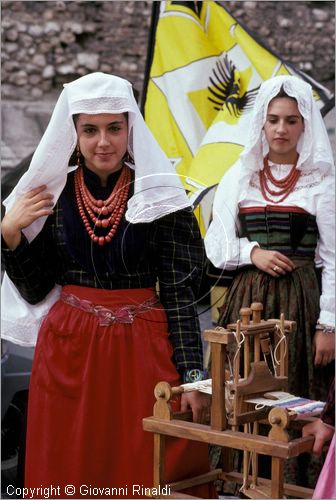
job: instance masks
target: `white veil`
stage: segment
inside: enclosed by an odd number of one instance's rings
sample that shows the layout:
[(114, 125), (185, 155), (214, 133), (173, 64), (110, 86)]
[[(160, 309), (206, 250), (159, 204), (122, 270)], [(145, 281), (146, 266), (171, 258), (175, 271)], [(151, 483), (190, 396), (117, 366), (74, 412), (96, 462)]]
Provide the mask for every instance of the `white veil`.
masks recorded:
[[(90, 114), (107, 113), (117, 114), (127, 112), (129, 117), (129, 134), (128, 149), (135, 162), (135, 185), (134, 194), (127, 204), (126, 219), (131, 223), (148, 222), (191, 205), (176, 172), (146, 125), (135, 100), (131, 85), (128, 81), (118, 77), (101, 73), (92, 73), (65, 85), (63, 90), (56, 104), (48, 126), (34, 154), (29, 168), (10, 195), (4, 202), (5, 208), (10, 208), (14, 202), (17, 195), (45, 183), (53, 194), (56, 202), (65, 185), (68, 171), (68, 164), (77, 142), (77, 138), (72, 115), (82, 113)], [(30, 242), (41, 230), (46, 218), (40, 218), (23, 231)]]
[(252, 114), (248, 139), (240, 158), (243, 166), (249, 170), (256, 171), (263, 168), (263, 158), (268, 151), (268, 145), (264, 137), (263, 128), (266, 118), (268, 106), (271, 100), (283, 89), (286, 94), (296, 99), (299, 111), (304, 119), (304, 131), (298, 143), (298, 149), (299, 157), (296, 168), (301, 170), (308, 171), (314, 169), (318, 169), (321, 174), (331, 173), (333, 163), (333, 156), (329, 140), (322, 116), (313, 96), (312, 88), (310, 84), (296, 77), (287, 75), (285, 76), (277, 76), (263, 82), (256, 98)]
[[(122, 78), (102, 73), (92, 73), (65, 85), (55, 107), (47, 128), (34, 154), (28, 171), (24, 174), (15, 188), (3, 203), (8, 211), (19, 194), (43, 184), (48, 185), (48, 191), (54, 194), (55, 204), (65, 186), (69, 168), (68, 163), (78, 141), (72, 115), (80, 113), (92, 114), (105, 113), (128, 113), (129, 136), (128, 150), (134, 160), (135, 182), (134, 193), (127, 205), (126, 218), (130, 223), (150, 222), (165, 215), (190, 206), (190, 202), (186, 194), (177, 174), (145, 123), (134, 97), (131, 84)], [(2, 337), (22, 345), (34, 345), (41, 320), (46, 314), (51, 306), (59, 297), (60, 287), (56, 286), (43, 301), (33, 307), (22, 298), (13, 284), (5, 273), (1, 291), (2, 305)], [(42, 217), (23, 230), (28, 241), (32, 241), (41, 230), (47, 217)]]

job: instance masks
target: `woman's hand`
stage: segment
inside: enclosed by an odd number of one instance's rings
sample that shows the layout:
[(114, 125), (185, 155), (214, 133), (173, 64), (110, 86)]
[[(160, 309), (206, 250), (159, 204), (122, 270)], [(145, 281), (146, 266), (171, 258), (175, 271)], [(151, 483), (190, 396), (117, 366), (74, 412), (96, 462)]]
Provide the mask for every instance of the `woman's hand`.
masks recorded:
[(42, 185), (19, 196), (10, 210), (4, 216), (1, 229), (2, 235), (8, 247), (13, 250), (19, 245), (21, 238), (21, 230), (27, 227), (41, 216), (47, 216), (52, 213), (53, 201), (53, 195), (46, 191), (47, 187), (46, 185)]
[(314, 362), (315, 366), (324, 366), (331, 362), (331, 361), (335, 359), (335, 333), (325, 333), (320, 330), (316, 330), (313, 342), (314, 358)]
[(276, 251), (265, 250), (255, 245), (251, 252), (251, 260), (254, 265), (259, 269), (265, 272), (274, 277), (278, 277), (294, 270), (295, 266), (293, 262), (286, 256), (281, 253)]
[(305, 425), (302, 429), (302, 433), (303, 437), (310, 435), (314, 435), (315, 439), (312, 451), (315, 455), (320, 455), (324, 444), (332, 439), (335, 429), (326, 425), (320, 420), (315, 421)]
[(198, 391), (193, 391), (191, 392), (183, 393), (181, 397), (181, 411), (184, 412), (191, 409), (193, 414), (193, 421), (197, 423), (206, 423), (208, 419), (209, 415), (211, 401), (211, 397), (209, 395), (202, 393)]

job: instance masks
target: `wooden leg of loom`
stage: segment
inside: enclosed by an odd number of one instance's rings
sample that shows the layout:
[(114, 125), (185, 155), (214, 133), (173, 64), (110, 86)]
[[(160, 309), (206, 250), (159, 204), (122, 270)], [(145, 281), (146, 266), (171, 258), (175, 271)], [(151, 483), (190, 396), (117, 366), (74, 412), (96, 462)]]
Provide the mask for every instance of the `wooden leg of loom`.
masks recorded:
[(154, 433), (154, 469), (153, 473), (154, 481), (154, 487), (158, 488), (161, 484), (163, 486), (166, 484), (165, 479), (164, 461), (165, 457), (165, 436)]
[(284, 492), (284, 460), (276, 457), (272, 457), (272, 464), (271, 487), (271, 499), (282, 499)]
[(230, 473), (233, 469), (233, 451), (235, 451), (231, 448), (223, 447), (221, 449), (222, 470), (221, 477), (222, 483), (222, 487), (224, 490), (224, 485), (227, 479), (223, 479), (223, 475), (225, 472)]
[(212, 358), (212, 393), (211, 418), (211, 427), (212, 429), (221, 431), (226, 429), (227, 425), (226, 411), (225, 406), (225, 368), (224, 363), (226, 355), (226, 346), (223, 344), (217, 344), (213, 343), (211, 352)]
[[(249, 471), (249, 464), (250, 452), (246, 451), (244, 451), (243, 454), (243, 484), (244, 488), (248, 489), (249, 485), (249, 479), (248, 481)], [(244, 431), (246, 434), (250, 432), (249, 431), (248, 424), (244, 424)]]
[[(256, 486), (258, 483), (258, 454), (255, 452), (253, 452), (252, 457), (252, 484), (254, 484)], [(258, 435), (259, 431), (259, 426), (258, 422), (254, 422), (253, 425), (253, 433), (254, 435)]]

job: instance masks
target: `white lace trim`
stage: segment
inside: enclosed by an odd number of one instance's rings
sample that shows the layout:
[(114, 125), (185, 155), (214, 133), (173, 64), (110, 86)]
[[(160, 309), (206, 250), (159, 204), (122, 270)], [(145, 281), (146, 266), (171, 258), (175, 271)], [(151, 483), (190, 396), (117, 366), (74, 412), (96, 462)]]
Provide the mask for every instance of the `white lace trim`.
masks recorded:
[(89, 114), (106, 113), (120, 113), (130, 111), (131, 109), (129, 101), (126, 97), (118, 97), (113, 96), (109, 97), (103, 97), (96, 99), (83, 99), (70, 103), (72, 114), (85, 113)]

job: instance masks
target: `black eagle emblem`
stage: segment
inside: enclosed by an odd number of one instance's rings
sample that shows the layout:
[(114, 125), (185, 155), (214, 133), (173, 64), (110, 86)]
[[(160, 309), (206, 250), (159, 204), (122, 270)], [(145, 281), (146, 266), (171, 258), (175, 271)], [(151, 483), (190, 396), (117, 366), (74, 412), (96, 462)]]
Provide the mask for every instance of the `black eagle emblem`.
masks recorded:
[(238, 118), (242, 114), (243, 110), (252, 107), (256, 96), (260, 86), (245, 92), (244, 94), (240, 95), (240, 80), (239, 73), (235, 66), (225, 53), (222, 60), (216, 61), (216, 67), (212, 71), (214, 76), (209, 78), (211, 84), (208, 88), (210, 94), (212, 95), (207, 98), (214, 104), (214, 109), (218, 111), (225, 105), (230, 114)]
[(194, 12), (197, 16), (200, 16), (201, 11), (202, 7), (202, 2), (200, 1), (172, 1), (171, 4), (174, 5), (180, 5), (184, 7), (188, 8)]

